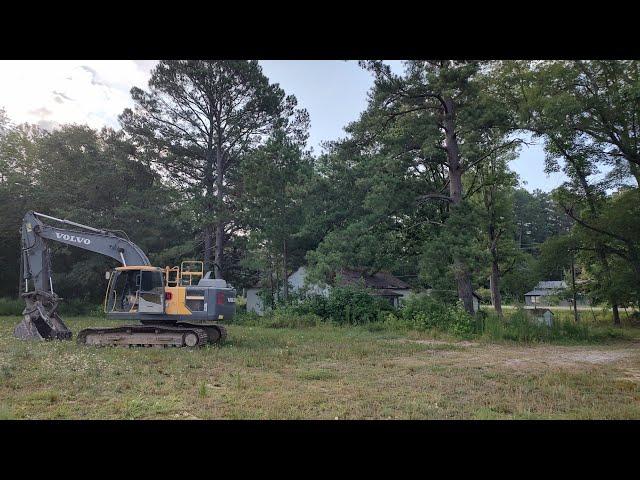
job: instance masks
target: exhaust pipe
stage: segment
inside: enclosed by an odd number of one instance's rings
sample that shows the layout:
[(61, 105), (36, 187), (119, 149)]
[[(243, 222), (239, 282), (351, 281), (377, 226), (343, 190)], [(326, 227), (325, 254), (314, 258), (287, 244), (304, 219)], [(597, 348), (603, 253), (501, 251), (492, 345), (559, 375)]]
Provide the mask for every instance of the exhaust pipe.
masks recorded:
[(56, 295), (52, 293), (41, 291), (32, 291), (21, 295), (26, 301), (26, 306), (23, 312), (24, 319), (14, 328), (14, 337), (25, 340), (48, 340), (52, 339), (65, 340), (70, 340), (72, 337), (72, 333), (64, 323), (56, 312), (60, 298)]

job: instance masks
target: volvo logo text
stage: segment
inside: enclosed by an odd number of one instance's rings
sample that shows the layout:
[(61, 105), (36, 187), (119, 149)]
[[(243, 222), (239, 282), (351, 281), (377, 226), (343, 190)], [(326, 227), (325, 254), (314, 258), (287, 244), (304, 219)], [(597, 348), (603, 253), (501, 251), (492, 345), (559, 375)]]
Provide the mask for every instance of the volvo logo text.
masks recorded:
[(64, 234), (56, 232), (56, 235), (57, 239), (61, 239), (81, 244), (89, 245), (91, 243), (90, 239), (76, 236), (67, 234)]

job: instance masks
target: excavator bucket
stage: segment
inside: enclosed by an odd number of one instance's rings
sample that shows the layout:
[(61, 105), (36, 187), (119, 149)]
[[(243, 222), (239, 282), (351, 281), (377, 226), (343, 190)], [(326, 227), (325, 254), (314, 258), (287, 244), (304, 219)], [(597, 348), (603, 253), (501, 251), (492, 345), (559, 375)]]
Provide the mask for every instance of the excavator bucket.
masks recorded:
[(56, 312), (58, 305), (59, 298), (46, 292), (36, 292), (23, 293), (26, 304), (23, 314), (24, 318), (14, 329), (14, 336), (19, 339), (28, 340), (32, 339), (37, 340), (46, 340), (50, 339), (69, 340), (72, 338), (72, 333), (64, 323)]

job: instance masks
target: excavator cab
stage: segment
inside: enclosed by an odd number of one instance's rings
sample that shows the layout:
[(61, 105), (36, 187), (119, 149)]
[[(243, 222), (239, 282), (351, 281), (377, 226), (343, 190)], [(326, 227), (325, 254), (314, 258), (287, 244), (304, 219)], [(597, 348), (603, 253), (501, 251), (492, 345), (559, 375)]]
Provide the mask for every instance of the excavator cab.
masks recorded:
[(105, 313), (164, 313), (164, 286), (163, 271), (159, 268), (147, 266), (128, 266), (116, 268), (110, 276), (105, 303)]

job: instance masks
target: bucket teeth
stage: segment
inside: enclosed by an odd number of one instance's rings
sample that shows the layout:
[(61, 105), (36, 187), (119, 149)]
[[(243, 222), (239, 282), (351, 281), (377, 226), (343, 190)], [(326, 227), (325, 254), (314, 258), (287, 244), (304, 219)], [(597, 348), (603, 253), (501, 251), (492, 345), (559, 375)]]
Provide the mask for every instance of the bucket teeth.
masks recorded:
[(25, 340), (46, 340), (50, 339), (67, 340), (72, 339), (72, 333), (58, 315), (56, 311), (58, 302), (58, 297), (53, 297), (49, 294), (42, 294), (39, 292), (30, 292), (27, 294), (22, 294), (26, 302), (26, 307), (23, 313), (24, 317), (22, 321), (14, 328), (14, 337)]

